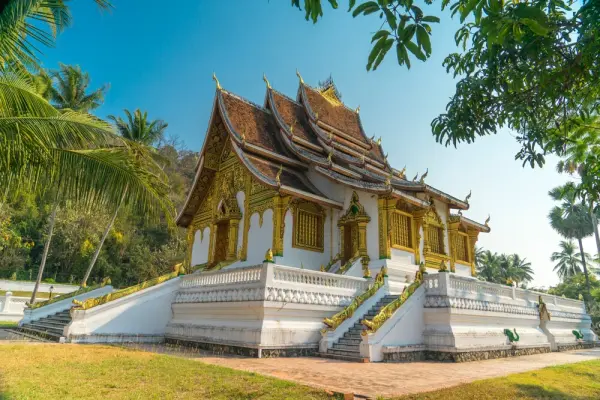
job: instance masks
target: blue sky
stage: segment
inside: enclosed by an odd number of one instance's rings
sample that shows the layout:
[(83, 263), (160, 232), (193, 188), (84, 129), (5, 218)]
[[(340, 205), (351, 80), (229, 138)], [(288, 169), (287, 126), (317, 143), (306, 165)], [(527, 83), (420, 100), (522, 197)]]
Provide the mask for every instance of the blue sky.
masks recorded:
[[(509, 131), (479, 139), (474, 143), (447, 148), (436, 143), (431, 133), (430, 123), (444, 108), (454, 89), (455, 82), (442, 66), (444, 56), (456, 50), (453, 39), (456, 23), (436, 8), (427, 13), (442, 17), (442, 24), (433, 28), (433, 57), (425, 63), (414, 60), (411, 71), (398, 66), (392, 52), (376, 72), (366, 72), (365, 65), (370, 46), (370, 36), (381, 25), (377, 16), (353, 18), (343, 9), (333, 11), (326, 3), (324, 20), (315, 25), (304, 20), (304, 13), (291, 7), (289, 0), (218, 1), (176, 0), (177, 6), (167, 7), (157, 0), (114, 0), (114, 11), (101, 14), (90, 1), (71, 2), (74, 24), (59, 37), (55, 49), (45, 49), (41, 57), (46, 68), (56, 68), (58, 62), (77, 64), (90, 73), (94, 87), (107, 83), (111, 85), (105, 103), (97, 113), (101, 117), (111, 114), (121, 114), (124, 108), (146, 110), (151, 118), (161, 118), (169, 123), (168, 134), (177, 136), (192, 150), (199, 151), (208, 124), (215, 87), (211, 77), (215, 71), (223, 87), (260, 104), (264, 101), (265, 85), (262, 78), (264, 72), (275, 88), (295, 98), (298, 82), (294, 72), (298, 69), (307, 83), (314, 85), (332, 74), (346, 104), (353, 108), (360, 105), (363, 124), (368, 135), (380, 136), (391, 163), (399, 169), (407, 164), (407, 175), (411, 177), (429, 167), (428, 183), (462, 199), (472, 189), (471, 208), (465, 215), (482, 222), (491, 214), (492, 233), (480, 235), (479, 245), (497, 252), (517, 253), (531, 261), (536, 273), (534, 285), (547, 286), (558, 282), (549, 258), (561, 239), (548, 225), (547, 214), (553, 204), (547, 195), (548, 190), (567, 180), (553, 171), (557, 159), (549, 158), (546, 168), (532, 170), (513, 159), (519, 147)], [(586, 252), (595, 253), (593, 239), (585, 239)]]

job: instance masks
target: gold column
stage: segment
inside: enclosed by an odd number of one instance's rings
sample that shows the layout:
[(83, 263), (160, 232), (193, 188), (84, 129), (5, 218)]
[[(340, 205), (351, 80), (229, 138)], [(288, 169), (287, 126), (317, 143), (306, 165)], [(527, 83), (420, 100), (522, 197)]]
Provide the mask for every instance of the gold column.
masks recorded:
[(274, 206), (273, 209), (273, 244), (272, 249), (274, 256), (283, 256), (283, 239), (285, 228), (285, 216), (288, 206), (290, 200), (289, 196), (281, 197), (283, 196), (276, 195), (273, 199)]
[(226, 259), (229, 260), (235, 260), (237, 257), (237, 241), (238, 237), (239, 225), (240, 219), (232, 219), (229, 221), (228, 244)]
[(358, 250), (360, 255), (362, 256), (366, 256), (368, 255), (367, 250), (367, 235), (366, 230), (367, 226), (367, 222), (359, 222), (357, 223), (358, 227)]
[(471, 276), (477, 276), (475, 265), (475, 246), (478, 239), (479, 232), (472, 229), (468, 229), (467, 232), (469, 240), (469, 245), (467, 249), (469, 260), (471, 267)]
[(243, 229), (244, 229), (243, 234), (242, 241), (241, 256), (240, 260), (244, 262), (247, 258), (248, 244), (248, 237), (250, 226), (250, 218), (251, 216), (249, 211), (250, 205), (250, 200), (252, 185), (251, 177), (247, 174), (245, 184), (245, 192), (243, 216), (243, 222), (244, 220)]
[(387, 199), (383, 197), (378, 197), (378, 210), (379, 232), (379, 259), (391, 259), (391, 253), (389, 237), (389, 221)]
[(214, 261), (214, 249), (216, 238), (217, 225), (218, 224), (214, 223), (210, 226), (210, 236), (209, 247), (208, 262), (211, 263)]
[(448, 224), (448, 241), (450, 253), (450, 268), (451, 272), (455, 272), (456, 268), (455, 266), (456, 258), (456, 240), (458, 233), (458, 229), (461, 222), (453, 222), (450, 220)]
[(195, 228), (193, 223), (188, 226), (187, 233), (187, 249), (186, 256), (184, 262), (184, 266), (188, 272), (189, 270), (190, 272), (192, 254), (193, 250), (193, 247), (195, 232), (194, 233)]
[[(420, 249), (421, 241), (421, 237), (420, 230), (423, 225), (423, 217), (424, 213), (422, 210), (418, 210), (413, 214), (414, 228), (414, 233), (415, 241), (414, 239), (415, 253), (415, 262), (418, 266), (421, 262), (421, 253)], [(423, 237), (423, 244), (424, 244), (423, 248), (425, 248), (425, 240)], [(425, 231), (423, 228), (423, 236), (425, 236)]]
[(339, 228), (339, 242), (340, 244), (339, 253), (342, 258), (345, 257), (345, 232), (344, 228), (345, 229), (344, 225), (340, 225)]

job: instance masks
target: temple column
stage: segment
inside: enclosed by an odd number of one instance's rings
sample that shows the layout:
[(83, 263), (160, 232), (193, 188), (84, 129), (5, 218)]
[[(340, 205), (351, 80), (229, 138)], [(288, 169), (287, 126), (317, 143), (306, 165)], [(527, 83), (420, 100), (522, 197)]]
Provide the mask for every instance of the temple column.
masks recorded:
[(390, 221), (388, 210), (388, 199), (381, 196), (378, 200), (378, 211), (379, 233), (379, 259), (391, 259), (391, 241), (389, 237), (390, 231), (391, 230)]
[[(423, 217), (424, 213), (421, 209), (413, 213), (414, 228), (414, 235), (415, 241), (414, 239), (415, 257), (415, 264), (420, 265), (422, 259), (421, 248), (421, 238), (423, 241), (423, 250), (425, 247), (425, 242), (424, 236), (423, 239), (421, 233), (421, 229), (423, 226)], [(425, 235), (425, 231), (423, 228), (423, 236)]]
[(278, 195), (273, 198), (274, 207), (273, 208), (273, 242), (272, 251), (274, 256), (283, 256), (283, 239), (285, 228), (285, 215), (287, 211), (290, 200), (289, 196), (283, 197)]
[(214, 250), (216, 239), (217, 228), (217, 224), (213, 223), (211, 226), (210, 233), (209, 250), (208, 259), (208, 263), (210, 263), (214, 262)]
[(469, 245), (467, 249), (469, 259), (471, 268), (471, 275), (476, 276), (477, 274), (475, 264), (475, 246), (478, 239), (479, 231), (472, 229), (468, 229), (467, 232), (468, 237)]
[(451, 272), (456, 272), (455, 262), (456, 264), (456, 253), (457, 251), (456, 246), (456, 242), (460, 221), (454, 221), (450, 220), (448, 224), (448, 240), (450, 255), (450, 268)]

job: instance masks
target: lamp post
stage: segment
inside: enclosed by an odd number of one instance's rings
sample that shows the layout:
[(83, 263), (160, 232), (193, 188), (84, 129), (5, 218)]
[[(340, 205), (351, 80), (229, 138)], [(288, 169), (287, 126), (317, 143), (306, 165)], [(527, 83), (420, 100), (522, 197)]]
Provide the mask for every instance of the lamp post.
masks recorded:
[(55, 288), (51, 285), (49, 289), (49, 300), (53, 299), (52, 298), (52, 293), (54, 289)]

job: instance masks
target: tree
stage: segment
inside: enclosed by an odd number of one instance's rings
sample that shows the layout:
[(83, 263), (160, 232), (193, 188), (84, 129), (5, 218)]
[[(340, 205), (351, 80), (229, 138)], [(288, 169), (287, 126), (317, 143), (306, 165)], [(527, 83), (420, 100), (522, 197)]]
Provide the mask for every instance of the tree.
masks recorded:
[(520, 283), (525, 283), (533, 280), (533, 271), (530, 264), (525, 258), (521, 258), (517, 253), (512, 255), (492, 253), (491, 251), (478, 248), (479, 255), (476, 258), (478, 277), (483, 280), (499, 284)]
[[(148, 170), (153, 171), (163, 179), (166, 180), (162, 173), (162, 168), (159, 168), (155, 161), (156, 158), (160, 157), (150, 146), (164, 137), (164, 132), (169, 124), (161, 120), (148, 121), (147, 116), (147, 112), (142, 113), (138, 108), (132, 117), (130, 110), (123, 110), (128, 118), (128, 122), (123, 121), (120, 117), (110, 116), (108, 117), (115, 122), (119, 135), (130, 143), (138, 146), (132, 146), (134, 154), (138, 161), (141, 161)], [(128, 186), (124, 186), (120, 202), (117, 205), (113, 214), (106, 227), (85, 274), (82, 281), (81, 286), (85, 287), (88, 279), (95, 264), (105, 241), (117, 217), (120, 208), (128, 193)]]
[(526, 260), (526, 258), (522, 258), (517, 254), (513, 254), (508, 257), (508, 264), (505, 269), (506, 273), (506, 279), (515, 282), (516, 284), (530, 282), (533, 278), (534, 273), (531, 267), (531, 263)]
[[(504, 1), (497, 0), (443, 0), (439, 2), (425, 1), (426, 6), (441, 5), (442, 10), (450, 9), (451, 15), (459, 18), (460, 25), (455, 35), (456, 44), (461, 46), (461, 52), (449, 54), (444, 61), (445, 68), (459, 78), (455, 92), (443, 113), (432, 122), (433, 132), (438, 142), (454, 146), (462, 142), (470, 143), (478, 137), (497, 133), (502, 126), (518, 131), (517, 140), (522, 146), (516, 157), (533, 166), (543, 166), (546, 152), (556, 152), (569, 142), (569, 132), (582, 116), (586, 119), (600, 108), (600, 64), (596, 61), (600, 50), (600, 2), (593, 0)], [(349, 0), (349, 9), (354, 17), (375, 14), (383, 21), (371, 39), (373, 46), (367, 61), (367, 70), (375, 70), (394, 46), (398, 63), (409, 68), (413, 59), (426, 61), (432, 53), (431, 41), (432, 25), (440, 21), (438, 17), (428, 15), (411, 0), (359, 1)], [(322, 0), (302, 1), (306, 13), (305, 17), (316, 23), (323, 14)], [(338, 7), (338, 0), (327, 0), (334, 9)], [(301, 0), (292, 0), (292, 5), (301, 8)], [(600, 173), (600, 164), (596, 163), (593, 169)]]
[(548, 193), (555, 200), (562, 201), (561, 206), (556, 206), (550, 211), (549, 216), (550, 225), (562, 236), (568, 239), (577, 239), (579, 245), (580, 255), (584, 273), (586, 279), (588, 290), (586, 303), (591, 295), (589, 281), (589, 275), (585, 253), (583, 248), (582, 239), (593, 234), (593, 230), (592, 221), (587, 207), (581, 202), (576, 202), (576, 198), (573, 192), (568, 190), (563, 186), (554, 189)]
[(577, 299), (581, 296), (585, 298), (589, 290), (588, 288), (588, 284), (591, 289), (596, 290), (600, 290), (600, 281), (593, 276), (588, 279), (587, 280), (583, 274), (578, 274), (564, 278), (562, 282), (555, 287), (549, 289), (548, 293), (559, 296), (564, 296), (568, 298)]
[[(552, 253), (550, 260), (557, 263), (553, 269), (563, 281), (564, 280), (569, 277), (582, 273), (582, 261), (578, 256), (577, 251), (573, 242), (569, 240), (570, 241), (561, 241), (559, 245), (562, 251)], [(589, 255), (586, 253), (584, 258), (588, 259)]]
[(559, 153), (564, 159), (557, 162), (557, 171), (561, 173), (566, 173), (579, 178), (579, 184), (571, 183), (567, 185), (567, 191), (572, 191), (585, 203), (589, 206), (589, 210), (594, 230), (594, 234), (596, 242), (597, 252), (600, 253), (600, 234), (598, 230), (598, 217), (600, 214), (600, 175), (598, 170), (600, 150), (600, 130), (596, 128), (600, 125), (598, 116), (593, 116), (593, 122), (586, 123), (582, 120), (575, 128), (570, 136), (570, 140)]
[(478, 267), (477, 274), (480, 279), (491, 282), (495, 282), (499, 280), (500, 272), (500, 257), (497, 253), (493, 253), (489, 250), (484, 251), (481, 249), (479, 250), (483, 252), (478, 263)]
[(103, 102), (107, 86), (103, 86), (88, 94), (88, 89), (90, 82), (90, 78), (88, 73), (81, 70), (80, 66), (65, 65), (61, 63), (60, 69), (51, 73), (54, 83), (50, 88), (50, 98), (55, 107), (62, 110), (67, 109), (83, 112), (88, 112), (99, 107)]
[[(7, 0), (0, 3), (0, 70), (16, 71), (23, 73), (30, 69), (39, 69), (37, 54), (40, 45), (50, 47), (54, 45), (55, 36), (71, 24), (71, 17), (68, 5), (62, 0), (32, 0), (28, 1), (16, 0)], [(112, 6), (109, 0), (94, 0), (100, 9), (105, 10)]]

